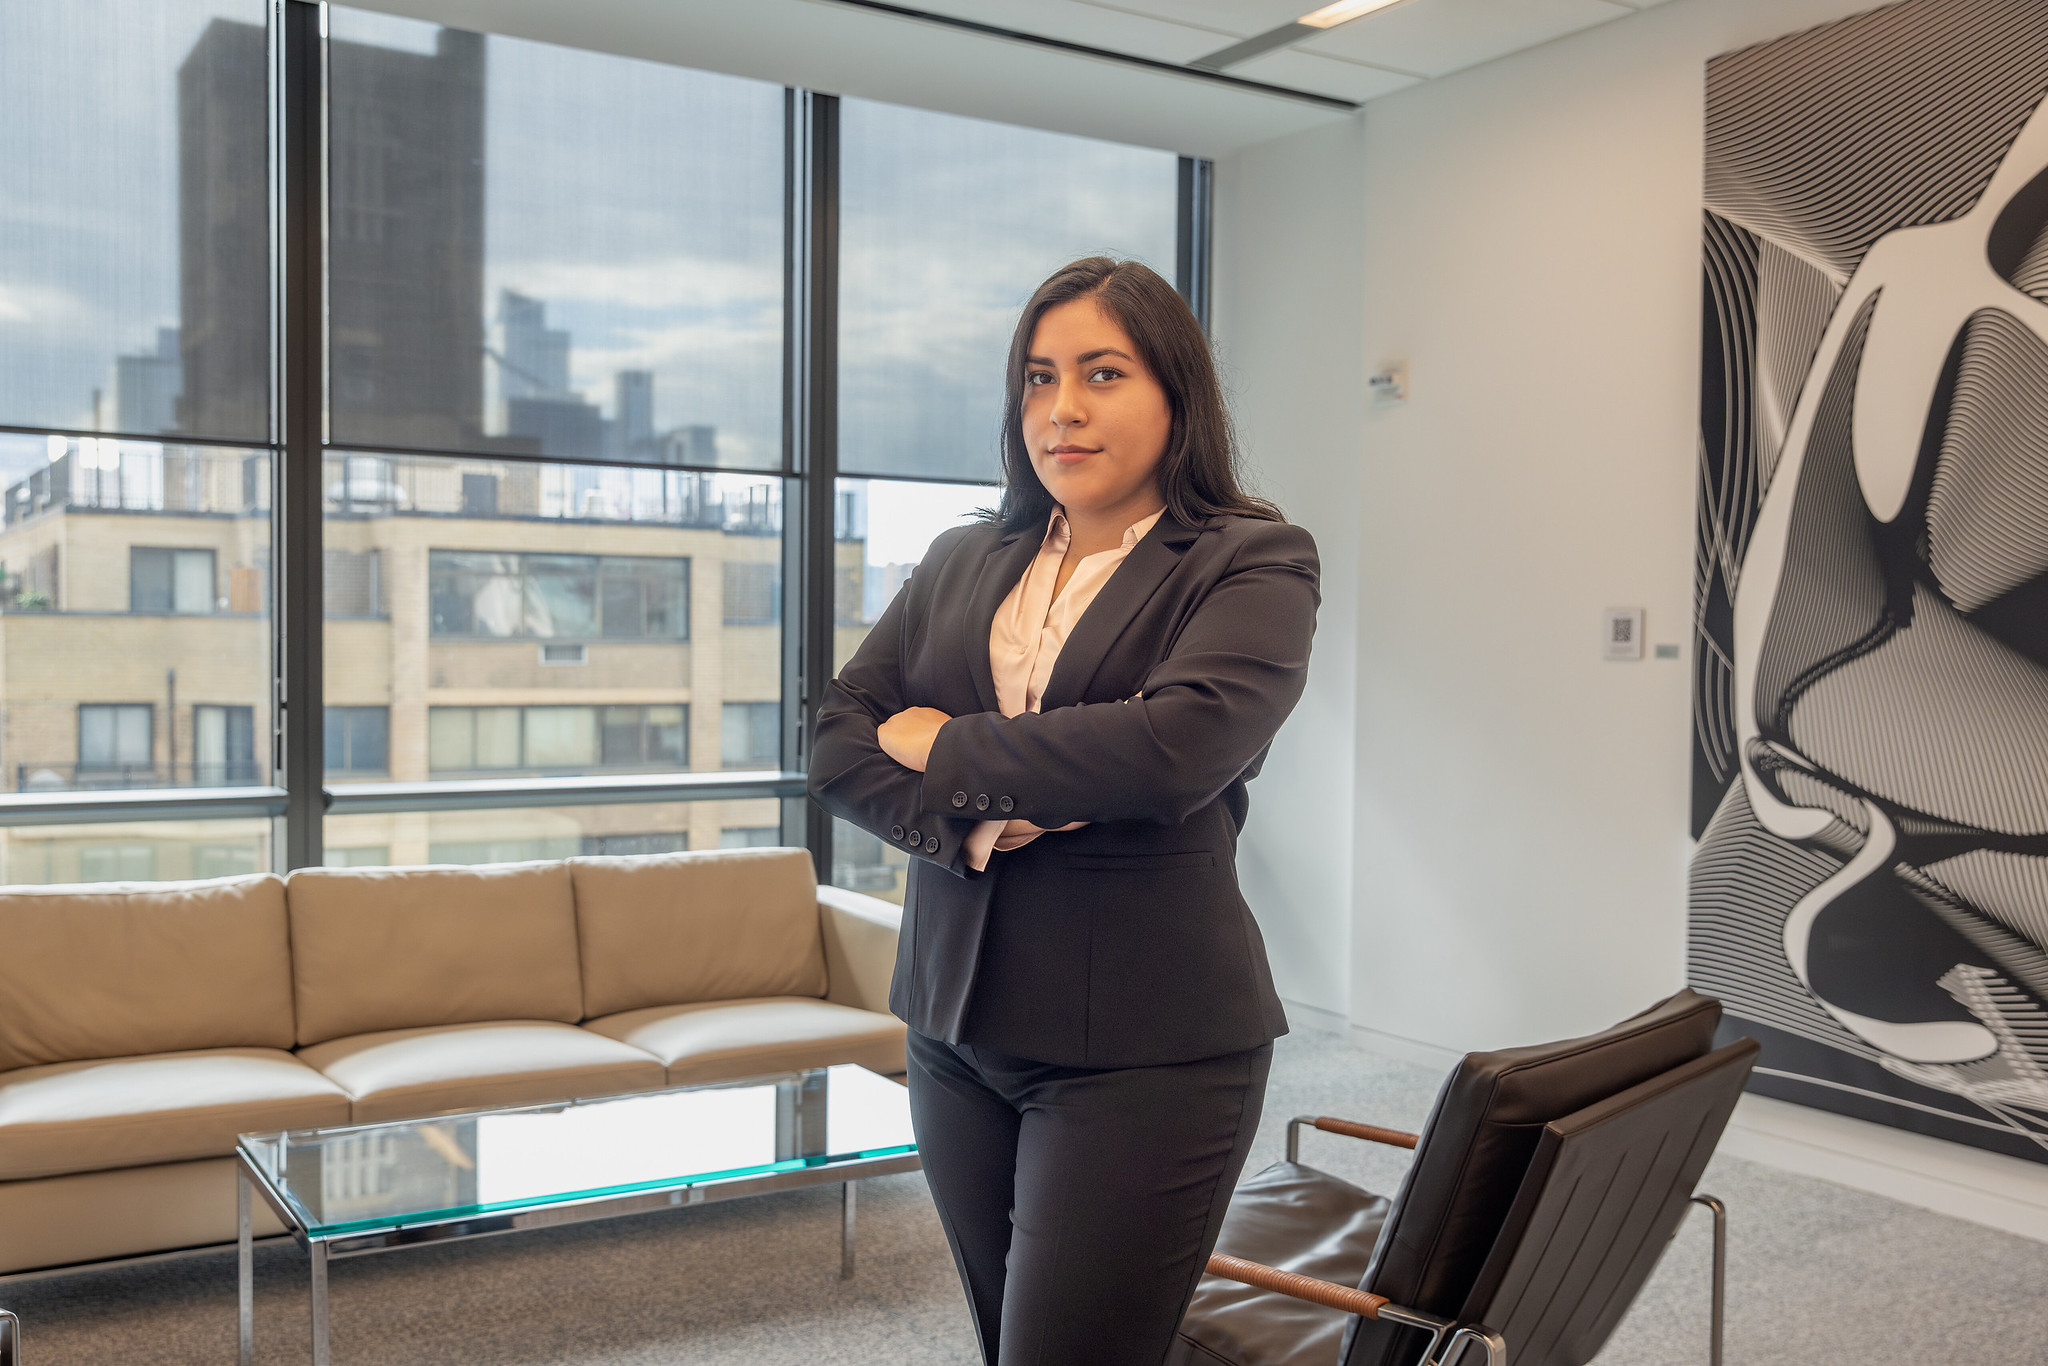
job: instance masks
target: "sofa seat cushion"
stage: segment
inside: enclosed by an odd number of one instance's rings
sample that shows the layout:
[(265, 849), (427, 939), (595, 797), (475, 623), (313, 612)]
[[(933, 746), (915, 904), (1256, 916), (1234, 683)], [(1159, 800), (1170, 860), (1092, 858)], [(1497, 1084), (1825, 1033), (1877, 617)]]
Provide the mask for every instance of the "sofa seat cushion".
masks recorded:
[(513, 1020), (376, 1032), (337, 1039), (299, 1050), (299, 1058), (335, 1082), (351, 1097), (353, 1122), (372, 1123), (469, 1110), (535, 1104), (661, 1088), (666, 1080), (662, 1061), (631, 1045), (571, 1025), (547, 1021)]
[(905, 1026), (892, 1016), (804, 997), (773, 997), (644, 1008), (586, 1021), (584, 1028), (652, 1054), (666, 1065), (669, 1085), (688, 1085), (852, 1062), (889, 1075), (905, 1071)]
[(262, 1048), (226, 1048), (44, 1065), (0, 1073), (0, 1181), (232, 1155), (239, 1133), (347, 1124), (351, 1115), (349, 1096), (336, 1084), (283, 1050)]

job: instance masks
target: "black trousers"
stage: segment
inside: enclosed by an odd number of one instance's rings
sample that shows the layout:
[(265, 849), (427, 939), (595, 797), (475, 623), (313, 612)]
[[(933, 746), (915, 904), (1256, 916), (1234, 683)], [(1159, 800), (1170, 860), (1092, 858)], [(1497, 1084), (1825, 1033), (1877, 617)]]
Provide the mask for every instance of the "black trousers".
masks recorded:
[(912, 1030), (908, 1037), (909, 1100), (923, 1166), (970, 1302), (984, 1360), (991, 1366), (1156, 1366), (1163, 1360), (1213, 1245), (1260, 1119), (1272, 1046), (1181, 1064), (1108, 1070), (1053, 1066), (964, 1044), (950, 1045)]

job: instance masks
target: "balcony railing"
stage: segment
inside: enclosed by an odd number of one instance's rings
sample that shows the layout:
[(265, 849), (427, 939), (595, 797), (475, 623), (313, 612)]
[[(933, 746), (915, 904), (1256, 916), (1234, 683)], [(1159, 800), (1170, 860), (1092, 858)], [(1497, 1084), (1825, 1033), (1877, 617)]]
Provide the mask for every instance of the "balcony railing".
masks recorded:
[(780, 530), (782, 508), (778, 481), (765, 476), (751, 478), (639, 466), (580, 466), (423, 456), (336, 455), (322, 461), (322, 487), (329, 516), (364, 518), (397, 515), (647, 523), (714, 530), (736, 535), (772, 535)]
[(254, 760), (223, 761), (171, 764), (16, 763), (14, 790), (23, 793), (177, 788), (218, 788), (262, 785), (269, 780)]
[(270, 489), (269, 456), (264, 453), (87, 438), (76, 441), (75, 448), (7, 488), (1, 513), (10, 526), (52, 511), (74, 510), (242, 516), (268, 514)]

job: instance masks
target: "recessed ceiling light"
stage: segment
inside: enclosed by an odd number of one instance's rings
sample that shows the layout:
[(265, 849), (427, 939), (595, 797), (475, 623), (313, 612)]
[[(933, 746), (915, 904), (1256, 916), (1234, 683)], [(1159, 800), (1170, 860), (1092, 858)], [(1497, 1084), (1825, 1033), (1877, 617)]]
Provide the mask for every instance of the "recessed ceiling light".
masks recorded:
[(1239, 42), (1188, 63), (1195, 68), (1220, 71), (1275, 50), (1315, 37), (1320, 32), (1340, 26), (1375, 12), (1401, 4), (1405, 0), (1338, 0), (1296, 20)]
[(1339, 0), (1334, 3), (1302, 16), (1295, 22), (1313, 28), (1326, 29), (1338, 26), (1377, 10), (1396, 4), (1401, 0)]

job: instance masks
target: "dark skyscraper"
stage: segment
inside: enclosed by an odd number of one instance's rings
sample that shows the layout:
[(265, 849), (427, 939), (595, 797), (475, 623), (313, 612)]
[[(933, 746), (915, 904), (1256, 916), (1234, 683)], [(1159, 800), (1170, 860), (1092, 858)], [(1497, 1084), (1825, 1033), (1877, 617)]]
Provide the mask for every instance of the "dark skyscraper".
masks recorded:
[(177, 402), (177, 429), (193, 434), (263, 441), (269, 437), (271, 369), (270, 221), (267, 135), (268, 119), (267, 38), (261, 27), (216, 19), (207, 26), (178, 69), (181, 399)]
[[(329, 352), (332, 428), (337, 444), (431, 448), (503, 447), (483, 438), (484, 37), (442, 29), (431, 54), (333, 40), (329, 49)], [(202, 34), (180, 71), (181, 313), (185, 396), (180, 424), (187, 432), (262, 438), (268, 429), (269, 327), (266, 33), (259, 27), (216, 20)]]
[(482, 440), (485, 39), (479, 34), (443, 29), (431, 55), (334, 40), (330, 47), (330, 352), (333, 428), (337, 443), (426, 448), (478, 448)]

